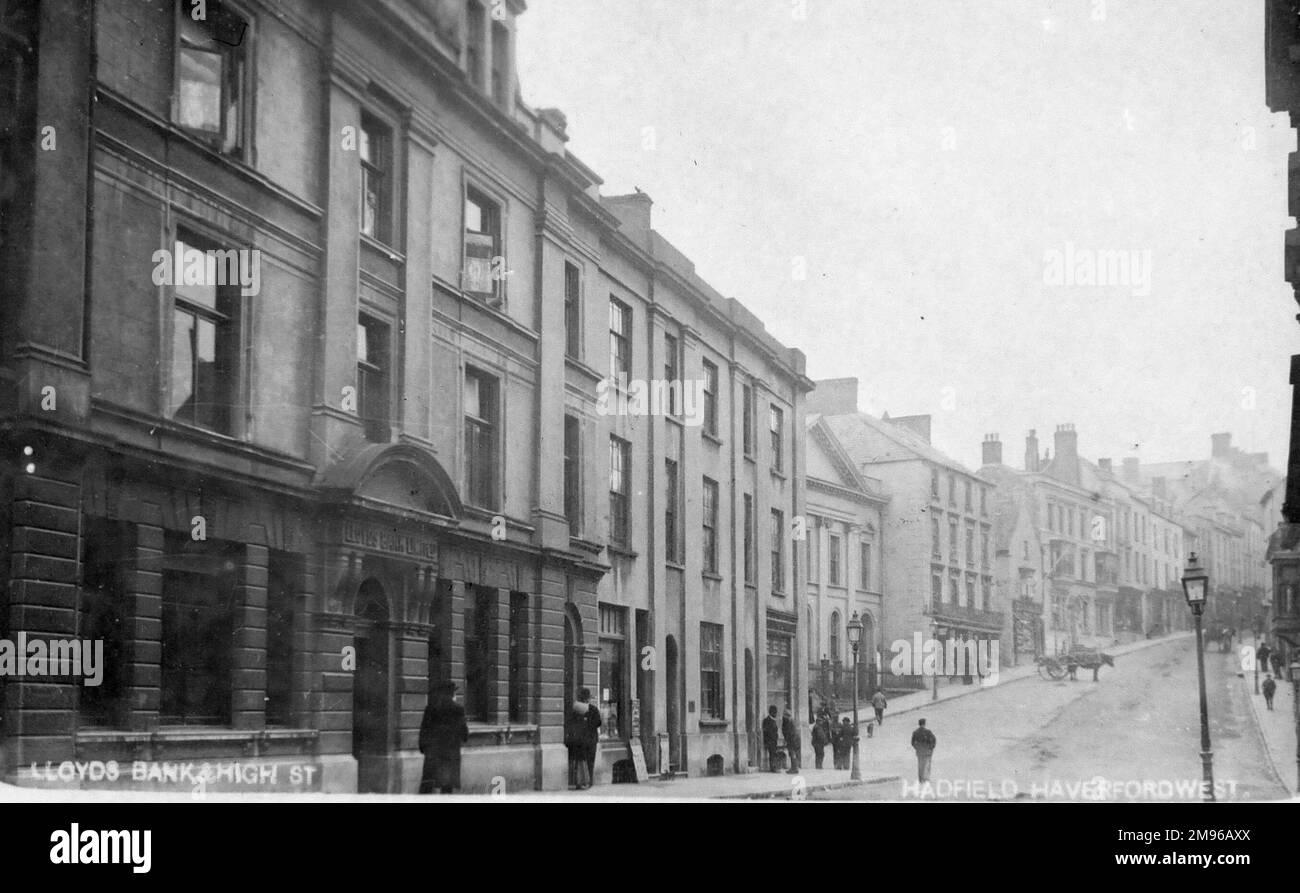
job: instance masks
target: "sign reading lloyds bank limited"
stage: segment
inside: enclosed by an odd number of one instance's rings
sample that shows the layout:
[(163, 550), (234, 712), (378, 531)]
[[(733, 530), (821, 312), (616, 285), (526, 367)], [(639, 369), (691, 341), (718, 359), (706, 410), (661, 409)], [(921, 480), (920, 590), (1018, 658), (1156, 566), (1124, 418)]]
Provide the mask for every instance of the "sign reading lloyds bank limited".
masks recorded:
[(399, 556), (436, 562), (438, 554), (438, 546), (435, 540), (408, 533), (404, 533), (395, 528), (349, 521), (342, 522), (340, 539), (343, 544)]

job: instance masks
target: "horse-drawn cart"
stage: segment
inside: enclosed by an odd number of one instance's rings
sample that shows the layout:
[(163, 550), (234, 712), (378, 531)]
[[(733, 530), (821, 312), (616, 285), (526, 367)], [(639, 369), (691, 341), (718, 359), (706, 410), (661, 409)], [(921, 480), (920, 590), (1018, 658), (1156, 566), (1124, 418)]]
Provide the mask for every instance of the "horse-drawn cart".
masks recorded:
[(1076, 670), (1082, 668), (1094, 670), (1094, 679), (1101, 665), (1114, 666), (1114, 658), (1098, 649), (1076, 646), (1064, 653), (1055, 655), (1041, 655), (1036, 658), (1039, 675), (1051, 680), (1060, 681), (1069, 676), (1073, 677)]

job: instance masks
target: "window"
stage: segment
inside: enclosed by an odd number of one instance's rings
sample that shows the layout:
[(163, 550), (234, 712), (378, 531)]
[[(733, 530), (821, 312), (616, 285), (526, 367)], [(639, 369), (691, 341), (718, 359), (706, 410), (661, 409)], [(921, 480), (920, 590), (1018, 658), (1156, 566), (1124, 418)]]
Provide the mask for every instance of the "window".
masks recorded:
[(980, 513), (982, 517), (988, 517), (987, 502), (987, 488), (981, 487), (980, 492)]
[(932, 541), (932, 557), (937, 558), (942, 558), (941, 545), (940, 522), (938, 515), (931, 515)]
[(232, 716), (232, 675), (236, 571), (243, 559), (241, 548), (213, 540), (193, 541), (188, 532), (167, 532), (164, 539), (160, 644), (160, 721), (164, 724), (205, 724), (230, 725)]
[(131, 628), (124, 610), (128, 603), (129, 573), (136, 565), (136, 541), (134, 525), (100, 518), (83, 517), (81, 555), (81, 582), (78, 625), (78, 637), (83, 641), (104, 641), (101, 685), (80, 687), (78, 704), (81, 719), (91, 725), (122, 728), (126, 726), (127, 688), (126, 667), (127, 631)]
[(611, 436), (609, 454), (610, 470), (609, 496), (610, 500), (610, 538), (612, 543), (626, 547), (630, 541), (630, 482), (631, 466), (630, 443), (615, 436)]
[(718, 566), (718, 483), (706, 477), (703, 481), (703, 512), (702, 521), (703, 543), (703, 557), (704, 571), (717, 574)]
[[(216, 245), (182, 230), (177, 230), (177, 246), (185, 269), (204, 269), (208, 275), (198, 276), (204, 283), (194, 284), (178, 281), (173, 286), (174, 300), (169, 415), (173, 419), (224, 434), (233, 434), (234, 408), (239, 395), (240, 343), (240, 275), (237, 253), (219, 250)], [(224, 258), (228, 261), (223, 272), (220, 261), (212, 258)]]
[(958, 524), (956, 518), (949, 517), (949, 554), (948, 559), (950, 564), (957, 564), (959, 559), (958, 556)]
[(359, 154), (362, 168), (361, 183), (361, 233), (382, 242), (392, 243), (392, 143), (391, 130), (374, 117), (363, 112), (361, 119)]
[(581, 359), (581, 278), (579, 268), (573, 263), (565, 262), (565, 322), (566, 356), (576, 359)]
[(528, 626), (528, 597), (526, 593), (512, 592), (510, 598), (509, 637), (508, 648), (509, 656), (508, 679), (508, 715), (511, 722), (525, 721), (527, 716), (526, 697)]
[(990, 567), (990, 535), (988, 530), (981, 530), (981, 567), (986, 570)]
[(678, 339), (674, 336), (666, 333), (665, 340), (664, 383), (667, 389), (669, 397), (668, 413), (674, 416), (681, 415), (681, 389), (679, 359), (680, 355)]
[(871, 543), (866, 541), (860, 542), (860, 563), (859, 567), (860, 573), (859, 588), (863, 590), (870, 590), (872, 577), (871, 570)]
[(813, 582), (820, 582), (820, 524), (814, 518), (808, 517), (807, 524), (806, 539), (808, 551), (808, 581)]
[(841, 547), (842, 541), (839, 535), (830, 532), (828, 536), (828, 563), (829, 583), (836, 586), (841, 585)]
[(840, 631), (841, 623), (841, 614), (837, 611), (833, 611), (830, 618), (829, 635), (829, 650), (828, 655), (831, 661), (837, 662), (841, 660), (840, 645), (841, 635)]
[(983, 611), (991, 611), (991, 581), (989, 577), (982, 577), (982, 600), (981, 605)]
[(931, 497), (936, 500), (940, 498), (940, 477), (938, 469), (931, 469)]
[(491, 75), (491, 94), (495, 102), (501, 105), (507, 105), (509, 97), (509, 29), (499, 22), (494, 22), (491, 31), (492, 40), (491, 53), (492, 58)]
[(681, 538), (679, 503), (681, 485), (677, 460), (665, 459), (666, 506), (665, 511), (665, 559), (670, 562), (680, 564), (682, 559), (680, 546)]
[(973, 513), (974, 508), (973, 501), (973, 491), (972, 484), (969, 480), (964, 483), (965, 507), (965, 511), (968, 513)]
[(956, 506), (956, 476), (950, 475), (948, 479), (948, 501), (950, 506)]
[(942, 606), (943, 602), (943, 585), (942, 576), (937, 573), (932, 573), (932, 610)]
[(750, 384), (743, 384), (742, 389), (742, 427), (743, 455), (753, 457), (755, 444), (755, 435), (754, 400), (753, 389)]
[(626, 650), (626, 608), (602, 604), (599, 608), (600, 638), (600, 707), (603, 717), (601, 733), (605, 738), (626, 738), (630, 736), (625, 706)]
[(292, 695), (294, 640), (294, 601), (303, 588), (301, 559), (287, 553), (272, 551), (268, 557), (267, 580), (266, 673), (265, 720), (268, 726), (289, 726), (293, 722)]
[(576, 416), (566, 414), (564, 422), (564, 507), (571, 536), (580, 536), (582, 531), (581, 458), (581, 422)]
[(490, 697), (492, 681), (496, 678), (496, 648), (493, 635), (495, 616), (494, 602), (496, 590), (475, 585), (467, 586), (464, 611), (465, 661), (466, 685), (464, 704), (466, 715), (471, 721), (490, 722), (495, 718), (495, 709)]
[(242, 156), (246, 147), (248, 105), (246, 101), (249, 42), (245, 40), (249, 22), (221, 0), (208, 0), (205, 19), (197, 21), (192, 16), (193, 4), (184, 0), (177, 0), (178, 20), (178, 42), (176, 60), (177, 124), (224, 154)]
[(703, 367), (705, 376), (704, 393), (704, 423), (705, 433), (717, 438), (718, 430), (718, 423), (717, 400), (719, 379), (717, 366), (707, 360), (703, 360)]
[(464, 289), (468, 293), (496, 307), (503, 303), (504, 285), (501, 269), (504, 263), (502, 243), (501, 207), (477, 189), (469, 188), (466, 190), (464, 255), (465, 273)]
[(966, 582), (966, 597), (965, 606), (973, 608), (977, 605), (976, 594), (976, 583), (974, 575), (967, 575)]
[(465, 415), (465, 483), (464, 487), (469, 503), (480, 508), (495, 510), (497, 506), (497, 432), (499, 415), (497, 379), (467, 367), (465, 377), (464, 411)]
[(483, 65), (485, 54), (486, 31), (484, 18), (485, 12), (481, 4), (475, 0), (469, 0), (467, 7), (466, 69), (470, 81), (475, 87), (483, 88)]
[(702, 622), (700, 626), (700, 677), (701, 719), (710, 720), (723, 720), (725, 716), (724, 708), (725, 704), (723, 682), (723, 627), (718, 624)]
[(958, 572), (951, 570), (949, 580), (949, 587), (951, 603), (954, 605), (960, 605), (960, 578)]
[(784, 526), (783, 514), (778, 510), (771, 510), (771, 567), (772, 577), (771, 590), (774, 595), (784, 592), (783, 540)]
[(631, 377), (631, 309), (611, 296), (610, 303), (610, 375), (620, 387), (626, 387)]
[(972, 568), (975, 564), (975, 533), (973, 525), (967, 524), (965, 532), (965, 547), (966, 565)]
[(754, 497), (750, 494), (744, 494), (743, 498), (744, 512), (744, 537), (743, 576), (744, 582), (752, 584), (756, 579), (755, 527), (756, 523), (754, 503)]
[(792, 637), (768, 632), (766, 646), (766, 689), (768, 696), (768, 703), (777, 707), (778, 715), (787, 707), (793, 707), (791, 687)]
[(386, 443), (390, 440), (389, 327), (369, 316), (360, 316), (357, 328), (357, 413), (363, 423), (366, 439), (376, 443)]
[(781, 409), (772, 404), (769, 408), (769, 425), (771, 440), (772, 462), (772, 468), (780, 472), (783, 468), (783, 413)]

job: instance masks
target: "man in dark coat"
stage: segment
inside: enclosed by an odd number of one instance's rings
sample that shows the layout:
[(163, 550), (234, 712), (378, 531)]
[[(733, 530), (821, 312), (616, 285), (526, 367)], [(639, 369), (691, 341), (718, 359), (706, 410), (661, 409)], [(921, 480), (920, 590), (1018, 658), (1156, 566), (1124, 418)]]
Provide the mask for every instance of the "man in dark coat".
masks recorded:
[(768, 716), (763, 719), (762, 726), (763, 743), (768, 755), (768, 771), (777, 771), (779, 762), (779, 728), (777, 720), (777, 709), (776, 705), (771, 705), (768, 712)]
[(797, 774), (801, 768), (801, 741), (790, 710), (787, 706), (783, 715), (781, 727), (789, 762), (789, 767), (787, 771), (791, 774)]
[(425, 757), (419, 794), (433, 793), (435, 789), (442, 793), (453, 793), (460, 785), (461, 745), (469, 738), (464, 708), (454, 700), (455, 684), (443, 683), (435, 688), (426, 707), (420, 729), (419, 748)]
[(1273, 701), (1276, 689), (1276, 683), (1271, 675), (1267, 675), (1261, 686), (1268, 710), (1273, 710)]
[(918, 764), (918, 783), (926, 783), (929, 779), (932, 755), (937, 743), (935, 735), (925, 727), (926, 720), (921, 718), (911, 737), (911, 745), (916, 753)]
[(1272, 650), (1268, 644), (1265, 642), (1260, 644), (1256, 652), (1256, 657), (1257, 667), (1267, 672), (1269, 668), (1269, 657)]
[(586, 722), (583, 738), (583, 753), (586, 759), (587, 771), (587, 785), (591, 786), (594, 782), (594, 764), (598, 750), (599, 732), (602, 722), (599, 708), (590, 703), (591, 691), (587, 688), (582, 688), (579, 693), (578, 703), (574, 709), (580, 708), (584, 703), (587, 707), (585, 718)]
[(811, 740), (815, 755), (815, 767), (819, 769), (823, 768), (825, 748), (830, 741), (829, 723), (826, 716), (823, 714), (818, 716), (811, 732)]

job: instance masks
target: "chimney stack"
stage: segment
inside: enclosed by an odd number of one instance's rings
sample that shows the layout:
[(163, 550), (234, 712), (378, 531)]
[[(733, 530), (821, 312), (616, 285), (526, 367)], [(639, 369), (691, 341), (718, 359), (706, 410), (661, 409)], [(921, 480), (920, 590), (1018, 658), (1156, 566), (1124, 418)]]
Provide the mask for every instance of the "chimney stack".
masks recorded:
[(1080, 484), (1080, 475), (1077, 433), (1073, 424), (1063, 424), (1058, 426), (1055, 433), (1056, 467), (1057, 476), (1066, 481), (1076, 486)]
[(1035, 429), (1031, 429), (1026, 437), (1025, 456), (1025, 471), (1030, 472), (1037, 472), (1040, 468), (1039, 461), (1038, 442)]
[(1212, 458), (1226, 458), (1231, 452), (1231, 433), (1217, 433), (1212, 435)]
[(1136, 483), (1140, 482), (1140, 459), (1137, 457), (1126, 457), (1122, 459), (1123, 480), (1127, 482)]
[(982, 445), (982, 464), (987, 465), (1002, 465), (1002, 445), (997, 433), (986, 435)]
[(1098, 461), (1098, 466), (1101, 471), (1108, 474), (1113, 474), (1113, 469), (1112, 460), (1109, 458), (1100, 458)]

